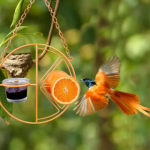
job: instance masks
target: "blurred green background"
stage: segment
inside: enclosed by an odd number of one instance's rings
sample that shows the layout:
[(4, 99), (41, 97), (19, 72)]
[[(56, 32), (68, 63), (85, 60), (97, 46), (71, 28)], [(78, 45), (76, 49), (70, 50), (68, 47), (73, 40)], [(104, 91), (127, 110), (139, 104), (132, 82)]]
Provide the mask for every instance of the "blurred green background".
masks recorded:
[[(135, 93), (139, 95), (142, 105), (150, 107), (150, 20), (150, 0), (91, 0), (65, 0), (61, 1), (58, 13), (58, 20), (67, 42), (71, 54), (74, 58), (73, 64), (77, 78), (81, 86), (81, 95), (83, 95), (87, 88), (79, 79), (88, 77), (94, 79), (98, 69), (103, 62), (112, 55), (117, 55), (121, 60), (121, 80), (117, 89), (126, 92)], [(139, 112), (137, 115), (127, 116), (121, 112), (121, 111), (111, 100), (108, 107), (92, 115), (81, 117), (75, 114), (73, 110), (74, 106), (73, 103), (64, 114), (54, 121), (40, 125), (30, 125), (21, 123), (11, 118), (11, 123), (8, 127), (5, 122), (0, 118), (0, 150), (86, 150), (150, 150), (150, 119)], [(10, 51), (19, 46), (31, 43), (40, 43), (45, 44), (49, 30), (51, 18), (47, 9), (42, 0), (36, 0), (23, 24), (24, 25), (30, 27), (24, 30), (25, 33), (35, 32), (39, 32), (43, 33), (43, 36), (28, 35), (28, 36), (16, 38), (12, 43), (8, 51)], [(9, 33), (14, 11), (19, 0), (0, 0), (0, 42)], [(34, 121), (34, 96), (33, 91), (29, 88), (29, 94), (32, 101), (29, 100), (21, 104), (15, 104), (13, 113), (26, 120)], [(51, 107), (41, 94), (38, 98), (44, 101), (40, 103), (41, 108), (39, 108), (42, 116), (47, 116)], [(56, 29), (55, 29), (51, 45), (57, 48), (64, 53), (66, 53), (62, 45)], [(46, 56), (41, 62), (41, 68), (46, 66), (47, 62), (53, 63), (53, 59)], [(34, 74), (34, 67), (27, 76), (32, 79)], [(30, 0), (26, 0), (23, 7), (24, 9)], [(1, 53), (5, 47), (0, 49)], [(61, 69), (63, 70), (63, 65)]]

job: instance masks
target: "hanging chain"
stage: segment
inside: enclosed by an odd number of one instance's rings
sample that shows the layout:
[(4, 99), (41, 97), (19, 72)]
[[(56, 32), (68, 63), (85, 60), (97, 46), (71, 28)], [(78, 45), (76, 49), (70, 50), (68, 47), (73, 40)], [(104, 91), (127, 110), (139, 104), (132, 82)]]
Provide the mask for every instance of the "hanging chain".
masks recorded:
[[(14, 30), (12, 35), (8, 43), (7, 44), (7, 45), (2, 53), (0, 57), (1, 60), (0, 61), (3, 61), (5, 55), (7, 50), (11, 43), (14, 38), (15, 35), (22, 24), (28, 13), (32, 5), (35, 1), (36, 0), (30, 0), (30, 3), (28, 4), (26, 10), (25, 8), (23, 15), (22, 13), (21, 19), (17, 22), (19, 23), (15, 26), (15, 30)], [(57, 21), (57, 19), (54, 14), (53, 10), (50, 4), (47, 0), (42, 0), (44, 1), (46, 6), (47, 6), (49, 11), (50, 11), (50, 14), (54, 23), (55, 23), (55, 25), (59, 32), (59, 35), (63, 44), (63, 45), (66, 50), (66, 52), (69, 58), (69, 61), (73, 61), (73, 57), (71, 55), (70, 57), (70, 52), (68, 48), (68, 44), (67, 46), (66, 41), (64, 37), (62, 31), (61, 33), (60, 27)]]
[(44, 1), (46, 6), (47, 6), (49, 11), (50, 11), (50, 14), (54, 23), (55, 23), (55, 26), (59, 32), (59, 35), (61, 39), (61, 41), (63, 45), (66, 50), (66, 54), (68, 55), (69, 59), (69, 61), (73, 61), (73, 57), (71, 55), (70, 57), (70, 52), (68, 48), (68, 44), (67, 46), (66, 41), (61, 30), (60, 31), (60, 27), (57, 21), (57, 18), (56, 18), (52, 8), (50, 4), (47, 0), (42, 0)]
[(15, 26), (15, 30), (14, 30), (10, 39), (8, 43), (7, 44), (7, 45), (2, 53), (0, 57), (1, 61), (3, 61), (5, 55), (7, 50), (8, 50), (8, 46), (9, 47), (11, 43), (14, 38), (15, 35), (22, 24), (24, 20), (25, 19), (27, 14), (28, 14), (29, 10), (34, 2), (36, 1), (34, 0), (30, 0), (30, 2), (27, 6), (27, 7), (24, 11), (24, 12), (21, 17), (21, 19), (17, 22), (19, 23)]

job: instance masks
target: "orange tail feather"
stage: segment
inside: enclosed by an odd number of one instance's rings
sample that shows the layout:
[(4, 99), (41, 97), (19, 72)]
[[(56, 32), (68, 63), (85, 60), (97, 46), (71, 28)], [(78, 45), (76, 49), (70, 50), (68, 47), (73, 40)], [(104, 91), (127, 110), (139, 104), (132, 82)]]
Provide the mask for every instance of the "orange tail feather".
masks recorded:
[(146, 111), (150, 111), (150, 108), (145, 107), (141, 105), (140, 106), (140, 101), (138, 95), (128, 93), (122, 92), (115, 90), (114, 91), (112, 88), (111, 93), (109, 96), (119, 107), (125, 114), (129, 115), (136, 114), (137, 112), (137, 110), (144, 114), (145, 115), (149, 117), (150, 117), (150, 114)]

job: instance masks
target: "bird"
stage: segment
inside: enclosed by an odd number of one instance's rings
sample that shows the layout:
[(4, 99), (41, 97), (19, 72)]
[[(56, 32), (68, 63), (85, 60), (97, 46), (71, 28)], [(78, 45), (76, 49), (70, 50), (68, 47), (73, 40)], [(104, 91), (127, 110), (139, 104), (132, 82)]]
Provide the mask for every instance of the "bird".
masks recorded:
[(92, 114), (107, 107), (109, 100), (112, 100), (121, 110), (124, 114), (129, 115), (137, 114), (138, 111), (149, 117), (150, 117), (150, 114), (147, 112), (150, 112), (150, 108), (140, 105), (140, 103), (139, 96), (135, 94), (123, 92), (114, 89), (118, 86), (118, 85), (120, 81), (120, 68), (121, 64), (120, 59), (116, 56), (111, 56), (99, 69), (97, 75), (96, 73), (95, 81), (89, 78), (81, 79), (86, 85), (88, 89), (84, 95), (75, 103), (76, 105), (74, 109), (77, 112), (75, 113), (81, 116)]

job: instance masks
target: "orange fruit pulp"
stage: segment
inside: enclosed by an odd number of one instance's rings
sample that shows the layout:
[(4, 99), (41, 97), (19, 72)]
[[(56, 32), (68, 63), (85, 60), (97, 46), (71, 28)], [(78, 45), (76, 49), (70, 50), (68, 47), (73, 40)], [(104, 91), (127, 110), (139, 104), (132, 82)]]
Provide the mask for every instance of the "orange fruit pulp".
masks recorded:
[(46, 87), (47, 91), (51, 94), (52, 98), (59, 103), (64, 104), (70, 104), (77, 100), (78, 96), (79, 98), (80, 90), (80, 86), (78, 82), (74, 77), (70, 76), (66, 73), (62, 71), (52, 71), (46, 79)]

